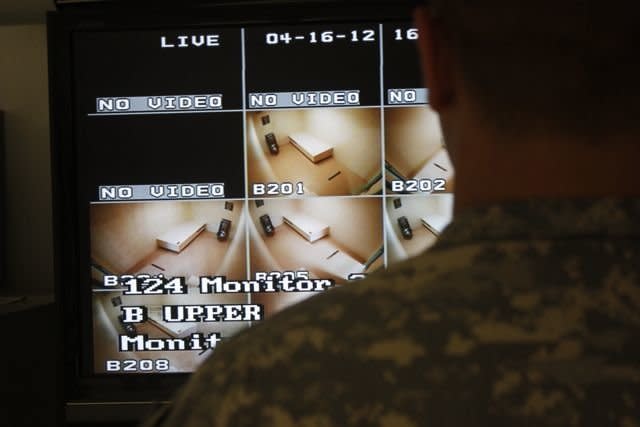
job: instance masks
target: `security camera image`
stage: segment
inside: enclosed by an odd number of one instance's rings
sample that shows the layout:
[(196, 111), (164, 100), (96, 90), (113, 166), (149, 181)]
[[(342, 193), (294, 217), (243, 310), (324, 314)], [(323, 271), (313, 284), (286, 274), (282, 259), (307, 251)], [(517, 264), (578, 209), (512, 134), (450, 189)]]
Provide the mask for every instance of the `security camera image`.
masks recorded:
[[(317, 108), (261, 111), (250, 112), (247, 116), (247, 149), (249, 181), (249, 194), (255, 197), (298, 195), (314, 196), (382, 194), (382, 174), (380, 128), (380, 110), (376, 108)], [(264, 186), (269, 183), (291, 183), (294, 187), (293, 191), (277, 188), (271, 191)]]
[(387, 197), (385, 222), (387, 245), (387, 254), (389, 264), (405, 260), (419, 254), (437, 242), (438, 236), (451, 221), (453, 209), (453, 194), (446, 194), (416, 195), (407, 195)]
[[(163, 315), (163, 306), (183, 306), (224, 305), (235, 310), (235, 318), (244, 318), (242, 310), (247, 310), (247, 294), (229, 294), (201, 295), (197, 286), (189, 286), (189, 292), (184, 295), (125, 295), (119, 291), (93, 292), (94, 369), (96, 373), (109, 373), (109, 361), (125, 361), (131, 364), (130, 373), (149, 372), (192, 372), (212, 353), (206, 338), (218, 333), (222, 341), (249, 326), (249, 322), (244, 320), (227, 321), (205, 322), (169, 322)], [(142, 307), (146, 308), (146, 319), (140, 322), (125, 323), (123, 317), (123, 307)], [(118, 372), (127, 373), (127, 366), (119, 367)], [(123, 339), (128, 347), (122, 349)], [(184, 344), (192, 347), (181, 348)], [(140, 345), (146, 346), (140, 350)]]
[[(424, 193), (439, 192), (452, 192), (454, 183), (454, 170), (444, 143), (437, 115), (429, 106), (385, 108), (385, 167), (387, 186), (393, 193), (407, 193), (420, 192)], [(393, 185), (394, 180), (397, 185)]]
[(126, 203), (93, 203), (90, 208), (91, 253), (93, 288), (103, 288), (103, 275), (162, 275), (166, 277), (182, 277), (190, 284), (197, 284), (199, 276), (223, 275), (233, 279), (246, 279), (246, 220), (244, 201), (217, 200), (213, 201), (169, 201)]
[[(382, 219), (383, 203), (380, 197), (336, 197), (317, 199), (267, 199), (250, 204), (250, 250), (251, 256), (250, 269), (253, 277), (259, 272), (308, 272), (310, 278), (334, 280), (338, 284), (343, 284), (374, 271), (384, 265)], [(314, 292), (295, 292), (297, 293), (252, 294), (252, 302), (264, 305), (266, 317), (291, 304), (316, 293)]]

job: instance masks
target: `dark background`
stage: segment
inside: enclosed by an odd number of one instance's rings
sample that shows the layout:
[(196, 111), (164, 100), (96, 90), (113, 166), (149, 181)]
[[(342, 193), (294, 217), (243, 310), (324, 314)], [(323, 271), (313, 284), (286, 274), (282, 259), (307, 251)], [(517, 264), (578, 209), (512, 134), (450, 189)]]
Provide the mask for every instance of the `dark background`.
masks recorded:
[[(226, 195), (233, 198), (244, 198), (243, 113), (226, 112), (134, 115), (122, 116), (86, 116), (95, 112), (96, 98), (163, 95), (223, 94), (223, 109), (242, 109), (242, 76), (241, 31), (237, 29), (201, 29), (106, 32), (78, 32), (74, 38), (76, 109), (76, 145), (78, 160), (78, 178), (84, 188), (81, 192), (87, 201), (95, 200), (99, 185), (116, 185), (224, 182)], [(165, 36), (168, 42), (176, 41), (176, 35), (220, 34), (220, 47), (161, 48), (160, 37)]]
[[(224, 109), (242, 109), (242, 65), (240, 29), (192, 29), (174, 30), (161, 30), (108, 32), (77, 32), (74, 37), (75, 79), (79, 114), (95, 113), (96, 97), (112, 97), (166, 95), (184, 95), (222, 93)], [(166, 36), (168, 42), (176, 40), (177, 35), (193, 35), (220, 34), (220, 47), (161, 48), (161, 37)]]
[[(416, 40), (406, 40), (406, 31), (414, 26), (405, 21), (404, 23), (385, 23), (383, 29), (384, 37), (383, 41), (384, 57), (384, 72), (385, 102), (388, 103), (386, 90), (394, 88), (420, 88), (424, 87), (421, 67), (417, 53), (417, 49)], [(403, 41), (395, 41), (395, 29), (402, 29)]]
[(243, 120), (242, 113), (232, 112), (161, 114), (118, 116), (93, 116), (80, 118), (78, 133), (79, 181), (84, 189), (85, 201), (97, 200), (98, 186), (106, 185), (162, 184), (183, 183), (224, 183), (226, 198), (243, 198), (245, 193), (244, 176)]

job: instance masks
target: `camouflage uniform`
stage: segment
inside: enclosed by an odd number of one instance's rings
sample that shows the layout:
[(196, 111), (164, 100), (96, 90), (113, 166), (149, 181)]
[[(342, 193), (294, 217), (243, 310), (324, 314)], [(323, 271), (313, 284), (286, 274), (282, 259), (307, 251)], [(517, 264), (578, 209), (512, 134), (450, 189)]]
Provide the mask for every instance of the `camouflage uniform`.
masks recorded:
[(245, 332), (221, 346), (189, 381), (160, 425), (194, 427), (242, 427), (271, 426), (285, 427), (374, 426), (385, 427), (448, 426), (549, 426), (640, 427), (640, 200), (537, 201), (495, 206), (464, 212), (442, 235), (438, 244), (426, 253), (359, 283), (330, 291), (304, 302)]

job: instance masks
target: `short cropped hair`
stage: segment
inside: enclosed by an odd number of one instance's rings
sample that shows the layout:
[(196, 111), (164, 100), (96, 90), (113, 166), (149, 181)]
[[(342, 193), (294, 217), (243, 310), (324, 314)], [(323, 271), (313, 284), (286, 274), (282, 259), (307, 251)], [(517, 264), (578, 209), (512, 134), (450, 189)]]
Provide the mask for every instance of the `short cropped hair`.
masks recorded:
[(433, 17), (443, 29), (457, 59), (466, 85), (487, 117), (499, 126), (519, 132), (552, 131), (561, 131), (583, 135), (593, 135), (637, 127), (640, 101), (640, 19), (637, 7), (629, 0), (609, 0), (597, 2), (590, 0), (427, 0)]

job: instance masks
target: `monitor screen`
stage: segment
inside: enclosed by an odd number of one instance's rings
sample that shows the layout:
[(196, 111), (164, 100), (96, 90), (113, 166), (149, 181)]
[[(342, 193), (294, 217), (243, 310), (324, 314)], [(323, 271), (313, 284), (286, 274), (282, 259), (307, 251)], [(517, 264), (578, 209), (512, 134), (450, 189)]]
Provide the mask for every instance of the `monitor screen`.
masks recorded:
[(78, 376), (91, 379), (153, 376), (191, 372), (215, 352), (217, 344), (305, 299), (339, 286), (349, 286), (380, 269), (414, 256), (433, 244), (452, 216), (454, 172), (441, 135), (437, 115), (429, 107), (416, 52), (417, 31), (406, 16), (403, 20), (327, 20), (320, 22), (224, 23), (212, 26), (171, 26), (76, 29), (70, 33), (69, 65), (73, 124), (68, 140), (56, 143), (65, 150), (71, 209), (61, 214), (74, 217), (71, 235), (57, 237), (73, 241), (73, 267), (61, 286), (77, 300), (78, 342), (74, 351)]

